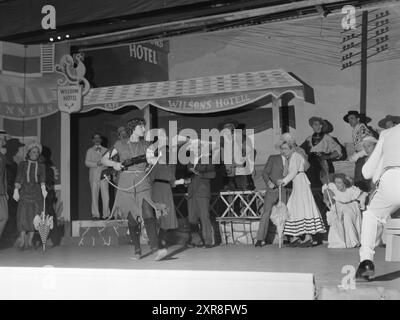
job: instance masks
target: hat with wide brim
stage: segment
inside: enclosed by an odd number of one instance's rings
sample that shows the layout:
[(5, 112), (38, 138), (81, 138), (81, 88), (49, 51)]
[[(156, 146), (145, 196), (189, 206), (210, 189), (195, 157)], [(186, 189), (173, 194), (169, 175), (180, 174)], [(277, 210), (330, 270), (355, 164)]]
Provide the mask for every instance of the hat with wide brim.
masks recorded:
[(6, 140), (10, 138), (10, 136), (5, 130), (1, 129), (0, 130), (0, 136), (4, 137), (2, 138)]
[(327, 121), (329, 120), (324, 119), (324, 120), (326, 124), (326, 131), (323, 132), (328, 134), (333, 132), (334, 131), (334, 127), (331, 122)]
[(344, 121), (348, 123), (349, 121), (348, 119), (350, 115), (353, 115), (360, 119), (361, 123), (362, 122), (368, 123), (372, 121), (372, 119), (363, 114), (361, 114), (357, 111), (353, 110), (352, 111), (348, 111), (348, 112), (343, 118)]
[(25, 144), (21, 143), (20, 139), (12, 138), (6, 141), (6, 148), (9, 149), (14, 149), (18, 150), (21, 147), (25, 146)]
[(381, 128), (386, 129), (386, 124), (388, 121), (392, 121), (393, 123), (398, 124), (400, 123), (400, 117), (398, 116), (387, 115), (387, 116), (378, 122), (378, 126)]
[(314, 116), (309, 119), (309, 124), (312, 128), (312, 126), (314, 122), (318, 122), (321, 123), (322, 127), (322, 132), (326, 132), (328, 128), (327, 122), (323, 119), (323, 118)]

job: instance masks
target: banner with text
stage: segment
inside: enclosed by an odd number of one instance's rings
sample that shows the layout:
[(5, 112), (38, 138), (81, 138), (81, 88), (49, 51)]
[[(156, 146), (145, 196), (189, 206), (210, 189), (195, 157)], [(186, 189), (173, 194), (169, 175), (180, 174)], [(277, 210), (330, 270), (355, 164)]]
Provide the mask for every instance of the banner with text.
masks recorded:
[(80, 112), (88, 112), (95, 109), (99, 109), (107, 111), (114, 111), (127, 106), (133, 106), (142, 109), (146, 106), (151, 105), (164, 110), (175, 113), (189, 114), (202, 113), (212, 113), (231, 110), (249, 105), (255, 107), (263, 106), (268, 104), (280, 93), (279, 89), (275, 91), (273, 90), (263, 91), (265, 90), (242, 92), (218, 94), (199, 96), (177, 97), (164, 98), (144, 101), (125, 101), (109, 102), (90, 104), (84, 104)]
[(93, 88), (140, 83), (169, 80), (168, 63), (169, 44), (168, 41), (155, 40), (144, 43), (132, 43), (101, 48), (85, 49), (80, 50), (85, 54), (86, 77)]

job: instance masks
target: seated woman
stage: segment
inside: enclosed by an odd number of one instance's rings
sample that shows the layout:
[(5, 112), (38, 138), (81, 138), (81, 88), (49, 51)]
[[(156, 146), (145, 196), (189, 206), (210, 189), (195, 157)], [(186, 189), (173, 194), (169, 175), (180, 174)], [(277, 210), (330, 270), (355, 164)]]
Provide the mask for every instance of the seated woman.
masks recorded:
[(328, 248), (349, 248), (358, 247), (360, 244), (361, 222), (361, 210), (365, 210), (365, 201), (367, 196), (366, 192), (361, 191), (358, 187), (352, 186), (347, 178), (344, 174), (334, 174), (333, 179), (334, 183), (330, 183), (326, 184), (321, 188), (324, 195), (324, 200), (330, 211), (327, 214), (327, 219), (330, 226), (328, 237)]

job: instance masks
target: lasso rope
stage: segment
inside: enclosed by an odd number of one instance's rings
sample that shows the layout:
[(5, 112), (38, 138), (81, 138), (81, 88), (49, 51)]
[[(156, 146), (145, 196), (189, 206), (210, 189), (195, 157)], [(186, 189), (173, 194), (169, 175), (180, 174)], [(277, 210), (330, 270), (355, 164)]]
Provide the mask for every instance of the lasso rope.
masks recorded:
[(156, 161), (149, 170), (144, 176), (144, 177), (135, 184), (133, 186), (126, 188), (122, 188), (116, 185), (106, 176), (105, 175), (105, 180), (112, 186), (116, 189), (120, 191), (127, 192), (135, 188), (145, 180), (151, 172), (155, 166), (158, 162), (161, 156), (161, 152), (156, 159)]

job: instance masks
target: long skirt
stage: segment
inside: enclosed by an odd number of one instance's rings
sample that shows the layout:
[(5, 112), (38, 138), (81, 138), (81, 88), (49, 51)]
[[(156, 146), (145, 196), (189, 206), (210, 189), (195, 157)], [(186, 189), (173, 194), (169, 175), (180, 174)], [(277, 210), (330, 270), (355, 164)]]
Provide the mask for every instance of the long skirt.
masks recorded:
[(360, 245), (361, 227), (361, 212), (356, 201), (348, 204), (344, 204), (337, 202), (335, 206), (327, 214), (328, 223), (330, 226), (328, 237), (328, 248), (353, 248)]
[(284, 234), (290, 236), (299, 236), (305, 234), (309, 234), (313, 235), (326, 232), (322, 218), (311, 191), (310, 183), (305, 173), (300, 172), (293, 180), (293, 189), (288, 201), (287, 206), (289, 214), (289, 218), (285, 221)]
[(112, 211), (112, 215), (117, 215), (126, 220), (129, 214), (129, 212), (136, 221), (138, 217), (143, 219), (151, 217), (142, 217), (142, 204), (145, 199), (149, 204), (153, 205), (150, 181), (145, 177), (145, 172), (137, 172), (125, 171), (120, 173), (118, 183), (118, 187), (114, 204)]
[(166, 213), (159, 218), (160, 228), (164, 230), (174, 229), (178, 229), (178, 220), (176, 214), (173, 196), (170, 184), (155, 181), (152, 187), (152, 198), (154, 202), (164, 204), (166, 207)]
[(25, 231), (28, 232), (34, 232), (35, 230), (33, 223), (35, 216), (40, 214), (43, 210), (43, 206), (42, 201), (26, 200), (20, 199), (19, 202), (17, 212), (17, 228), (19, 232)]

